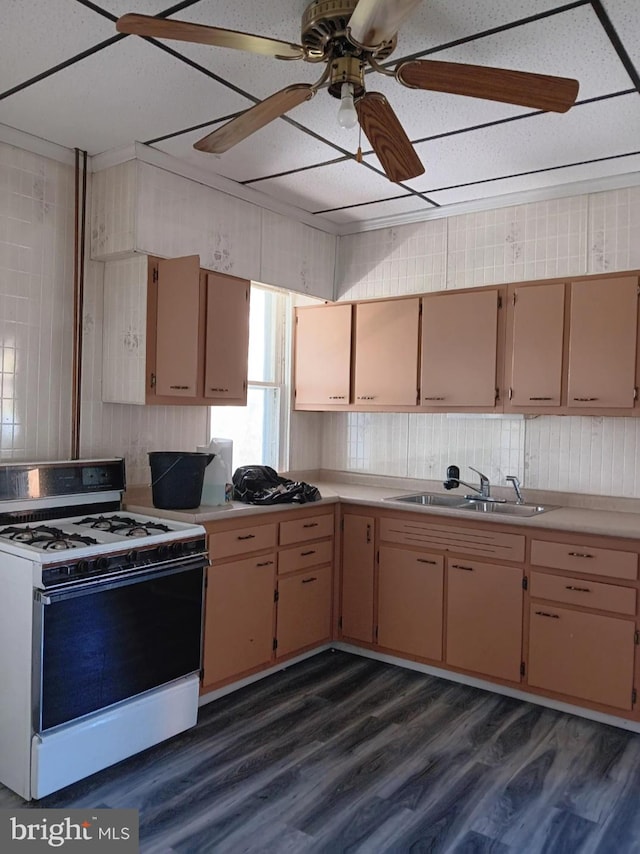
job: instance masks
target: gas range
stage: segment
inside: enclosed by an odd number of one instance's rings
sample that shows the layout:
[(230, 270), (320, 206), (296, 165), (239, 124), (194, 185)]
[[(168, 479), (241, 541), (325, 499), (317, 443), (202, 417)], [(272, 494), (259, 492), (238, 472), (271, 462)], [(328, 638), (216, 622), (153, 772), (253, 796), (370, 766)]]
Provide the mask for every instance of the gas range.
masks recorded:
[(203, 526), (121, 511), (122, 497), (125, 485), (123, 460), (109, 461), (74, 461), (66, 463), (37, 463), (0, 466), (0, 555), (23, 559), (32, 570), (29, 583), (38, 588), (76, 583), (133, 571), (206, 552), (205, 532)]

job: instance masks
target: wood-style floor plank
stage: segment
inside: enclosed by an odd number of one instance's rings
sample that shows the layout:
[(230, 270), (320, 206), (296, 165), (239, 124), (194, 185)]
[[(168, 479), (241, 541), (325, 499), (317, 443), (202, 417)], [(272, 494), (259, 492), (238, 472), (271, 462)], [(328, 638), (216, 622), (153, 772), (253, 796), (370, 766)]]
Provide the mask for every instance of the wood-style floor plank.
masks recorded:
[[(197, 727), (31, 805), (51, 807), (131, 807), (140, 811), (141, 851), (145, 854), (403, 854), (410, 852), (475, 854), (640, 854), (640, 735), (354, 655), (334, 651), (322, 653), (201, 708)], [(0, 786), (0, 807), (24, 807), (22, 799)]]

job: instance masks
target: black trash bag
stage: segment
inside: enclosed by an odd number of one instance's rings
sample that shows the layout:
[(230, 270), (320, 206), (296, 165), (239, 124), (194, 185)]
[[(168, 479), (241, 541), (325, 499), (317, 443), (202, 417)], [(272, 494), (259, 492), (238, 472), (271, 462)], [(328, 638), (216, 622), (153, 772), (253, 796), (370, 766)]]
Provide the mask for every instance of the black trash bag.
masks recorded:
[(275, 470), (267, 466), (257, 465), (237, 467), (233, 475), (233, 499), (241, 502), (259, 505), (268, 505), (284, 503), (295, 503), (300, 504), (320, 500), (322, 496), (316, 487), (304, 482), (296, 482), (279, 476)]

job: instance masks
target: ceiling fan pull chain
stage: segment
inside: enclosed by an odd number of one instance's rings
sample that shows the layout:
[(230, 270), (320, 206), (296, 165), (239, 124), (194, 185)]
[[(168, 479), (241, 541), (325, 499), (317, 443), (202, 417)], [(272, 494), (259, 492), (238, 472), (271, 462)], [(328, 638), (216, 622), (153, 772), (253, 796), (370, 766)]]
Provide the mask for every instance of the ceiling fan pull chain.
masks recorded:
[(362, 128), (363, 127), (359, 126), (359, 134), (358, 147), (355, 158), (357, 163), (362, 163), (362, 153), (361, 144)]

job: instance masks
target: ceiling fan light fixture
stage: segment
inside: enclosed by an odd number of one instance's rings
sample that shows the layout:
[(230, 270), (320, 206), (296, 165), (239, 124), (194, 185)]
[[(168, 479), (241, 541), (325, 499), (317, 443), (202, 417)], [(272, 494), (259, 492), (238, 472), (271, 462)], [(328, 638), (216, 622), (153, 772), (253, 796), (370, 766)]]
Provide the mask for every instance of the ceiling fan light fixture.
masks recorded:
[(339, 125), (346, 129), (352, 129), (358, 122), (358, 115), (355, 107), (353, 93), (353, 85), (345, 82), (341, 88), (341, 101), (337, 116)]

